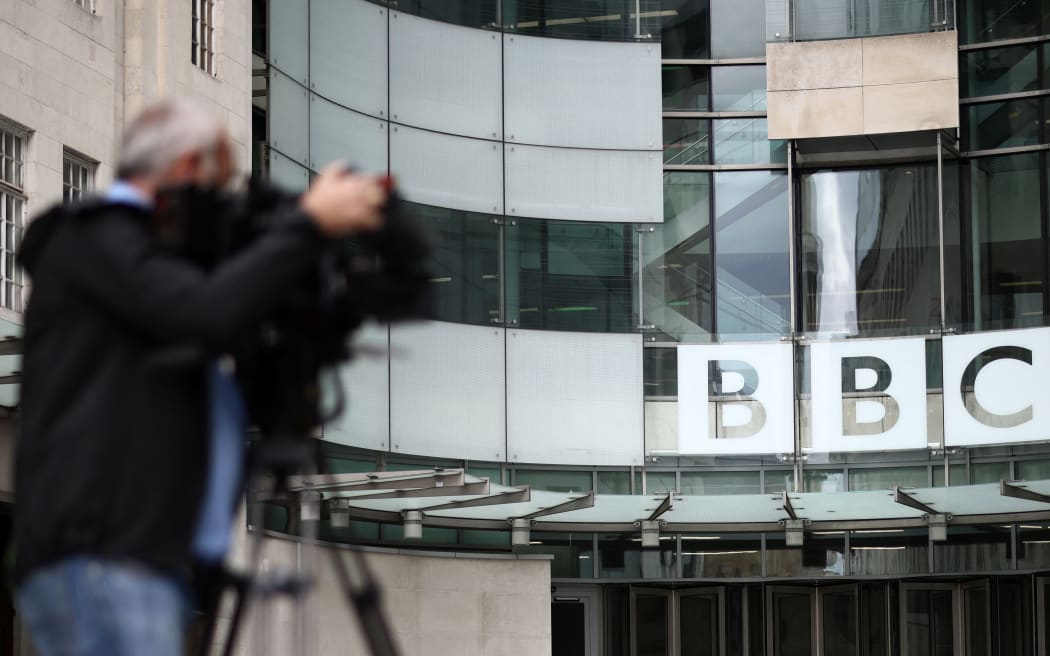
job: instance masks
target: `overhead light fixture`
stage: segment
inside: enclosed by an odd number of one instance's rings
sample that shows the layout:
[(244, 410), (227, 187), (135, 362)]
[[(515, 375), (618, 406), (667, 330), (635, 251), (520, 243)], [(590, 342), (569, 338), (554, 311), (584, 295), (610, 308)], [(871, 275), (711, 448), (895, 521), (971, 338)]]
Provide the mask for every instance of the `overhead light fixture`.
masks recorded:
[(403, 526), (404, 539), (422, 539), (423, 515), (422, 511), (416, 510), (402, 510)]
[(785, 542), (787, 547), (801, 547), (804, 543), (804, 519), (788, 519), (784, 520), (785, 532)]
[(528, 546), (530, 543), (530, 531), (533, 520), (525, 518), (516, 518), (510, 520), (512, 528), (511, 535), (511, 540), (512, 546)]
[(329, 522), (331, 528), (349, 528), (350, 521), (349, 516), (349, 504), (347, 499), (333, 499), (329, 506)]
[(641, 546), (644, 548), (658, 548), (660, 540), (659, 532), (660, 524), (660, 520), (641, 520)]
[(944, 542), (948, 540), (947, 529), (947, 525), (949, 520), (949, 516), (945, 514), (930, 514), (927, 519), (929, 528), (929, 540), (932, 542)]

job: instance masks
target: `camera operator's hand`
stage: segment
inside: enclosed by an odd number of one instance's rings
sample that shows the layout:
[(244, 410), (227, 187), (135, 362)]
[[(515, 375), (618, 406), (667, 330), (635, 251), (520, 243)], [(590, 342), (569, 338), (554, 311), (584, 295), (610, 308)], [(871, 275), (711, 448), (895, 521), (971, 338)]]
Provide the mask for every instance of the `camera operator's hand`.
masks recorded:
[(300, 199), (300, 206), (309, 216), (320, 232), (331, 237), (342, 237), (353, 233), (370, 232), (381, 227), (383, 220), (383, 207), (386, 202), (388, 193), (380, 178), (348, 172), (344, 164), (334, 163), (324, 168)]

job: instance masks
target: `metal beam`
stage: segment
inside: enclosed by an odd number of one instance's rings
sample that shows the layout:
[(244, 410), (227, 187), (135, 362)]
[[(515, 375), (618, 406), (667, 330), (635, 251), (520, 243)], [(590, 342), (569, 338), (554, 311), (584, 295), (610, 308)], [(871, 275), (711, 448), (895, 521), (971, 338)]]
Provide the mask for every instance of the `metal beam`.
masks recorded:
[(465, 484), (463, 469), (435, 470), (429, 469), (412, 471), (299, 475), (288, 477), (287, 484), (289, 491), (296, 492), (307, 490), (340, 490), (400, 489), (430, 487), (460, 486)]
[(494, 495), (456, 501), (420, 508), (418, 510), (429, 512), (442, 510), (475, 507), (513, 503), (527, 502), (531, 500), (531, 494), (529, 486), (526, 486), (522, 489), (498, 493)]
[(1023, 486), (1010, 483), (1005, 480), (1000, 480), (1000, 495), (1008, 497), (1021, 499), (1045, 503), (1050, 503), (1050, 495), (1039, 493), (1031, 490)]
[(787, 491), (782, 491), (782, 508), (788, 515), (791, 520), (795, 520), (799, 519), (793, 505), (790, 497)]
[(334, 497), (334, 500), (340, 500), (350, 502), (369, 500), (408, 498), (480, 495), (490, 495), (490, 485), (488, 480), (456, 486), (448, 486), (393, 490), (349, 497)]
[(938, 511), (905, 492), (898, 486), (893, 486), (893, 492), (894, 500), (896, 503), (910, 507), (931, 515), (942, 514), (947, 511)]
[(579, 497), (571, 498), (564, 502), (545, 508), (543, 508), (516, 519), (534, 519), (538, 517), (553, 515), (576, 510), (590, 508), (594, 507), (594, 492), (592, 491), (586, 495)]
[(650, 521), (656, 520), (662, 515), (673, 507), (673, 492), (668, 492), (667, 496), (659, 504), (651, 513), (647, 519)]

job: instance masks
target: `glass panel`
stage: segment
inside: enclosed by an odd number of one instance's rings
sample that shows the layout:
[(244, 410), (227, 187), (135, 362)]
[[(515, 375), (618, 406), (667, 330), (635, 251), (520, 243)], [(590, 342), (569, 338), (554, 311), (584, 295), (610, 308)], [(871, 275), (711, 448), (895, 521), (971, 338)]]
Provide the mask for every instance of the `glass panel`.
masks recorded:
[(845, 655), (857, 653), (857, 596), (854, 590), (837, 591), (823, 593), (822, 602), (822, 618), (824, 649), (824, 653)]
[(679, 624), (680, 628), (681, 656), (717, 656), (719, 652), (719, 634), (720, 626), (718, 602), (718, 595), (684, 594), (680, 596), (679, 610), (680, 614)]
[(649, 471), (645, 473), (646, 489), (645, 494), (665, 494), (670, 491), (677, 491), (676, 472), (659, 472)]
[(766, 107), (766, 71), (764, 66), (754, 65), (752, 66), (717, 66), (711, 70), (713, 111), (764, 111)]
[[(970, 484), (967, 479), (966, 466), (963, 464), (950, 464), (950, 479), (949, 484), (953, 486)], [(932, 470), (932, 483), (933, 487), (944, 487), (944, 469), (943, 464), (938, 463), (934, 463)]]
[(1025, 460), (1016, 462), (1017, 476), (1019, 480), (1033, 480), (1050, 479), (1050, 460)]
[(970, 151), (1026, 146), (1040, 143), (1040, 100), (1036, 98), (1025, 98), (1006, 102), (988, 103), (962, 106), (963, 148)]
[(761, 576), (761, 534), (730, 533), (725, 534), (682, 535), (682, 577), (687, 578), (729, 578)]
[(716, 227), (715, 256), (715, 269), (717, 309), (717, 332), (721, 337), (767, 339), (790, 333), (788, 236), (787, 221), (787, 177), (785, 173), (764, 171), (720, 172), (714, 174)]
[(960, 80), (961, 97), (975, 97), (1028, 91), (1039, 88), (1037, 61), (1037, 49), (1032, 46), (1016, 46), (975, 51), (961, 53)]
[(823, 493), (840, 492), (846, 491), (846, 478), (843, 470), (830, 470), (810, 469), (806, 468), (803, 473), (803, 491), (808, 492), (819, 492)]
[(691, 172), (664, 172), (664, 223), (656, 226), (654, 232), (642, 234), (643, 262), (643, 318), (673, 340), (687, 340), (708, 341), (712, 325), (711, 229), (709, 224), (711, 204), (711, 173)]
[(755, 471), (727, 472), (729, 471), (693, 472), (682, 471), (681, 475), (681, 493), (685, 495), (751, 494), (757, 494), (761, 492), (760, 485), (760, 473)]
[(643, 374), (644, 396), (649, 397), (677, 397), (677, 350), (673, 348), (644, 348), (643, 353)]
[(592, 488), (592, 474), (588, 471), (542, 470), (530, 470), (518, 469), (514, 471), (515, 485), (530, 485), (532, 489), (562, 492), (589, 492)]
[(998, 624), (997, 630), (999, 645), (999, 654), (1030, 654), (1034, 653), (1031, 647), (1032, 637), (1032, 620), (1033, 616), (1031, 584), (1030, 579), (999, 577), (997, 584), (996, 606), (994, 620)]
[(516, 310), (519, 327), (571, 331), (629, 332), (633, 329), (632, 280), (633, 260), (632, 253), (633, 235), (631, 226), (627, 224), (547, 221), (525, 218), (507, 232), (507, 272), (517, 272), (517, 281), (508, 280), (507, 303), (512, 313)]
[(1010, 546), (1012, 540), (1010, 526), (967, 526), (963, 527), (948, 527), (948, 542), (934, 544), (934, 572), (962, 572), (1001, 571), (1011, 569)]
[(545, 533), (532, 532), (530, 546), (514, 547), (515, 553), (535, 553), (550, 554), (554, 556), (551, 568), (551, 577), (556, 578), (594, 578), (593, 534)]
[(1018, 538), (1017, 567), (1021, 570), (1037, 569), (1050, 567), (1050, 522), (1024, 522), (1018, 526)]
[(887, 621), (888, 617), (886, 600), (887, 591), (884, 583), (879, 582), (860, 585), (861, 621), (860, 640), (862, 648), (861, 654), (872, 656), (890, 653), (887, 643), (896, 636), (891, 636)]
[(774, 646), (773, 653), (777, 656), (810, 656), (812, 647), (812, 593), (806, 592), (784, 591), (773, 588), (771, 593), (774, 628)]
[[(663, 12), (661, 30), (662, 59), (707, 59), (710, 55), (709, 28), (710, 4), (709, 0), (663, 0), (662, 4)], [(665, 94), (667, 88), (665, 76)]]
[(669, 655), (668, 634), (668, 596), (662, 594), (658, 595), (648, 595), (638, 591), (634, 602), (635, 614), (634, 622), (635, 630), (635, 647), (637, 656), (665, 656)]
[(376, 462), (374, 458), (363, 457), (359, 458), (339, 456), (329, 456), (326, 460), (328, 471), (335, 474), (342, 473), (362, 473), (373, 472), (377, 470)]
[(597, 488), (596, 492), (599, 494), (614, 494), (627, 495), (631, 494), (631, 485), (630, 472), (622, 471), (597, 471)]
[(440, 21), (479, 28), (486, 27), (490, 28), (497, 25), (498, 7), (500, 0), (457, 0), (453, 2), (446, 0), (398, 0), (395, 6), (397, 10)]
[(469, 475), (481, 478), (488, 478), (490, 483), (501, 484), (501, 468), (497, 465), (486, 466), (480, 465), (469, 465), (466, 470)]
[(511, 544), (511, 535), (510, 531), (481, 530), (467, 529), (461, 529), (461, 542), (466, 545), (493, 546), (504, 546), (509, 547)]
[(702, 119), (672, 119), (663, 119), (664, 163), (674, 165), (685, 165), (706, 164), (710, 163), (710, 121)]
[(600, 563), (599, 578), (641, 578), (641, 550), (640, 541), (633, 541), (630, 535), (624, 534), (599, 534), (598, 544)]
[(1050, 8), (1045, 3), (1032, 0), (970, 0), (966, 2), (960, 2), (961, 32), (961, 43), (973, 43), (1034, 36), (1046, 33), (1045, 26), (1050, 15)]
[(764, 474), (764, 487), (763, 492), (767, 493), (771, 493), (793, 490), (794, 482), (793, 472), (786, 469), (784, 470), (766, 470)]
[(1010, 480), (1010, 464), (1006, 462), (998, 463), (975, 463), (971, 465), (971, 484), (993, 483), (997, 483), (1001, 480)]
[(770, 577), (793, 576), (810, 576), (814, 577), (833, 576), (840, 576), (844, 574), (845, 557), (845, 532), (815, 532), (806, 534), (803, 548), (787, 547), (784, 533), (766, 533), (766, 575)]
[(849, 470), (849, 487), (850, 491), (871, 490), (888, 490), (895, 486), (906, 487), (925, 487), (929, 486), (928, 473), (927, 467), (892, 467), (888, 468), (853, 469)]
[(715, 164), (751, 164), (786, 163), (787, 149), (785, 140), (768, 140), (767, 118), (736, 118), (714, 120), (709, 142), (713, 146)]
[[(796, 40), (813, 40), (928, 32), (935, 20), (940, 18), (941, 0), (894, 0), (886, 0), (858, 2), (849, 2), (845, 0), (811, 0), (796, 3), (795, 18)], [(953, 10), (949, 5), (948, 12), (950, 18)], [(937, 26), (941, 24), (940, 20), (936, 20)]]
[(708, 111), (710, 107), (710, 68), (706, 66), (690, 65), (677, 65), (665, 64), (662, 69), (663, 110), (668, 111), (674, 110), (681, 111)]
[(952, 592), (948, 590), (920, 590), (907, 590), (905, 603), (906, 631), (905, 654), (922, 654), (926, 656), (954, 656), (954, 646), (952, 612)]
[(966, 656), (989, 656), (989, 637), (988, 590), (983, 586), (976, 586), (964, 589), (964, 622), (966, 642)]
[(711, 0), (711, 57), (721, 59), (751, 57), (760, 57), (765, 55), (765, 0)]
[(976, 329), (1016, 328), (1040, 325), (1042, 321), (1045, 278), (1043, 231), (1043, 220), (1040, 214), (1040, 174), (1038, 154), (1021, 154), (972, 160), (970, 164), (970, 248), (972, 300)]
[(604, 616), (605, 656), (627, 656), (630, 652), (629, 648), (632, 631), (630, 616), (630, 602), (629, 587), (625, 585), (604, 585)]
[(801, 226), (802, 268), (801, 279), (803, 330), (826, 336), (873, 336), (922, 332), (939, 324), (939, 268), (937, 179), (936, 163), (859, 170), (824, 171), (801, 176)]
[[(578, 39), (631, 40), (638, 38), (658, 37), (660, 33), (660, 0), (642, 0), (640, 4), (640, 21), (636, 22), (635, 0), (551, 0), (543, 2), (529, 2), (521, 0), (503, 0), (503, 24), (507, 30), (529, 35)], [(436, 4), (443, 4), (443, 0), (432, 0)]]
[(928, 572), (928, 531), (924, 529), (880, 529), (853, 531), (850, 538), (850, 571), (852, 575), (859, 576), (867, 575), (890, 576)]
[(435, 318), (441, 320), (486, 325), (499, 318), (499, 227), (494, 224), (491, 216), (458, 210), (419, 205), (413, 205), (413, 210), (428, 227), (435, 241), (429, 269), (432, 275)]

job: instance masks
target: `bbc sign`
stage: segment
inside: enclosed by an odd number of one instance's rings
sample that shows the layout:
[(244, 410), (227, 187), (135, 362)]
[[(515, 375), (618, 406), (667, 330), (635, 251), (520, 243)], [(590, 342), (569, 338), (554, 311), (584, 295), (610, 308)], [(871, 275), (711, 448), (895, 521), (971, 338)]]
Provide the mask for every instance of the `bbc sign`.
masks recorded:
[[(810, 400), (811, 448), (817, 452), (874, 451), (928, 448), (925, 339), (904, 338), (880, 340), (845, 340), (813, 343), (809, 348), (809, 370), (802, 373)], [(791, 453), (794, 448), (795, 373), (791, 343), (766, 344), (683, 345), (678, 347), (679, 452), (693, 454), (742, 454)], [(945, 446), (987, 445), (1050, 440), (1050, 328), (944, 336), (942, 368)]]

